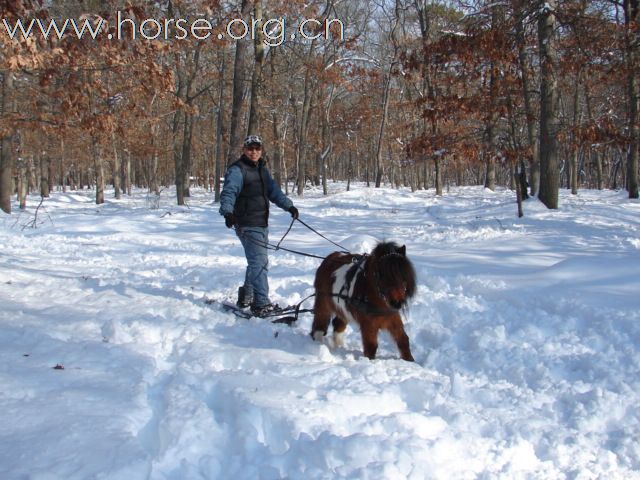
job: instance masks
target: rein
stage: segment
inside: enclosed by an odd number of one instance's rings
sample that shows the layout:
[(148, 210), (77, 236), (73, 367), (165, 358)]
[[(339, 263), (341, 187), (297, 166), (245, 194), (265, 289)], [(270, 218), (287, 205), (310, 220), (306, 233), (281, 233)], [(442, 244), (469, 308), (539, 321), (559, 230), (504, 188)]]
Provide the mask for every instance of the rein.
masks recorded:
[[(298, 218), (293, 218), (288, 228), (277, 244), (259, 241), (244, 235), (242, 237), (246, 240), (270, 250), (276, 251), (280, 250), (299, 255), (324, 260), (328, 257), (324, 257), (283, 247), (281, 245), (284, 240), (290, 232), (296, 220), (312, 232), (332, 244), (340, 248), (342, 253), (349, 254), (354, 256), (354, 261), (353, 270), (349, 270), (347, 281), (340, 293), (334, 294), (332, 292), (331, 296), (343, 300), (354, 308), (364, 313), (374, 316), (382, 316), (396, 313), (401, 310), (393, 307), (385, 308), (380, 308), (372, 306), (366, 299), (351, 297), (342, 293), (344, 289), (348, 292), (357, 271), (361, 269), (364, 273), (362, 266), (368, 254), (352, 254), (343, 246), (331, 240)], [(308, 296), (295, 305), (293, 312), (293, 316), (284, 317), (273, 321), (273, 323), (285, 323), (290, 324), (296, 321), (300, 313), (309, 312), (313, 312), (313, 309), (301, 309), (302, 304), (307, 300), (317, 295), (315, 293)], [(391, 255), (397, 255), (397, 253), (391, 253), (384, 256)], [(235, 232), (239, 233), (237, 227)]]
[[(325, 240), (340, 248), (342, 252), (349, 254), (350, 252), (342, 246), (335, 242), (329, 239), (325, 236), (298, 218), (293, 218), (288, 228), (285, 233), (277, 244), (273, 244), (268, 242), (263, 242), (244, 236), (242, 237), (257, 245), (267, 248), (267, 249), (276, 251), (281, 250), (291, 253), (307, 257), (321, 259), (323, 260), (327, 258), (325, 257), (281, 247), (282, 243), (291, 230), (296, 220), (308, 229)], [(238, 232), (237, 227), (235, 232)]]
[(335, 242), (329, 239), (313, 228), (298, 218), (293, 220), (292, 219), (291, 227), (290, 225), (289, 229), (285, 235), (286, 236), (291, 228), (292, 224), (296, 220), (299, 222), (308, 229), (325, 240), (340, 248), (341, 249), (343, 253), (350, 253), (346, 248)]

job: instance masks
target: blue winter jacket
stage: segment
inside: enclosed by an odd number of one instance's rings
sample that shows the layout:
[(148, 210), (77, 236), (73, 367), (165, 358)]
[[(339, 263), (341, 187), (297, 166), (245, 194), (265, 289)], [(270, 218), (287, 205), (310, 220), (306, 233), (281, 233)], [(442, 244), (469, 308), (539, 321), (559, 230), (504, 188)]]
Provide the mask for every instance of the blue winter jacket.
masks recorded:
[(269, 201), (286, 211), (294, 204), (281, 190), (270, 174), (262, 157), (255, 165), (243, 155), (240, 159), (230, 166), (225, 175), (224, 184), (220, 199), (221, 202), (219, 212), (223, 216), (229, 213), (233, 213), (238, 227), (268, 227)]

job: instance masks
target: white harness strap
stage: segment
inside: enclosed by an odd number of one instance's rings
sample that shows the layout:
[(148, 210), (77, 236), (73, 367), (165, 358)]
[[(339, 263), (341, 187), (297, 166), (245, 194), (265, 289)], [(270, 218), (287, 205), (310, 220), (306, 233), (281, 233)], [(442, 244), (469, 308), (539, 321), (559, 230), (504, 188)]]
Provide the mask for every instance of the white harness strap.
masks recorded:
[(345, 264), (338, 268), (333, 274), (333, 282), (332, 286), (333, 302), (340, 311), (340, 314), (344, 321), (347, 322), (355, 321), (348, 308), (347, 299), (353, 297), (354, 289), (357, 281), (364, 270), (364, 264), (366, 260), (362, 259), (359, 263)]

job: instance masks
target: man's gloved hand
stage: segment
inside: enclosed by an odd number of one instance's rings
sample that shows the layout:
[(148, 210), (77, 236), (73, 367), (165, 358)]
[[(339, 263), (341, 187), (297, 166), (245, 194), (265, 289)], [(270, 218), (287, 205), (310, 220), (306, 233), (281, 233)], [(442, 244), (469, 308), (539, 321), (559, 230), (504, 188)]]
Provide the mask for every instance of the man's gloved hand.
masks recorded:
[(228, 213), (224, 215), (225, 223), (225, 225), (228, 227), (226, 228), (231, 228), (234, 226), (235, 222), (235, 218), (233, 214), (234, 213)]
[(298, 210), (295, 206), (291, 206), (288, 210), (293, 218), (296, 219), (298, 219), (299, 215), (299, 211)]

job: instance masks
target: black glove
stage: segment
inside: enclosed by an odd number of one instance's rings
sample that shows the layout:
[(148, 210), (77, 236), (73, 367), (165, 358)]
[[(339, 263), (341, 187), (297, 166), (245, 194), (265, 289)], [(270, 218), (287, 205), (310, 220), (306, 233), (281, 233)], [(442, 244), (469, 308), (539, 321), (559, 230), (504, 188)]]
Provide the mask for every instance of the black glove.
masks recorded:
[(234, 226), (235, 222), (235, 218), (233, 214), (234, 213), (228, 213), (224, 215), (225, 223), (225, 225), (228, 227), (226, 228), (231, 228)]
[(298, 219), (299, 215), (299, 211), (298, 210), (295, 206), (291, 206), (288, 210), (293, 218), (296, 219)]

